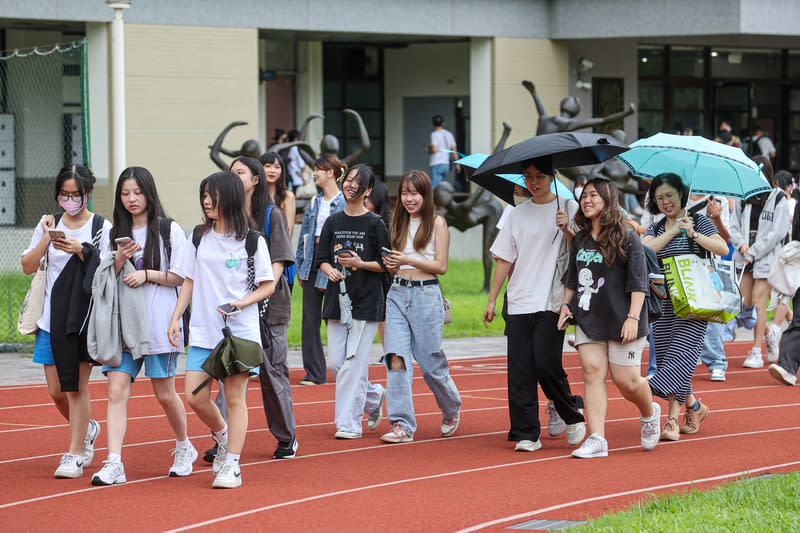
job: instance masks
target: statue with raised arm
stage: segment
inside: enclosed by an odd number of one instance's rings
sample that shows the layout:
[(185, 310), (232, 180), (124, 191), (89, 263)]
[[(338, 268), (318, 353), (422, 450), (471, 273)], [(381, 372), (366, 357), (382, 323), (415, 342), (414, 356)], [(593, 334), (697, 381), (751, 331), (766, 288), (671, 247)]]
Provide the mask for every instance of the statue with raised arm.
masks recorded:
[[(497, 224), (504, 209), (494, 195), (482, 187), (473, 184), (474, 190), (466, 200), (456, 201), (453, 185), (444, 180), (435, 187), (434, 192), (436, 203), (446, 210), (444, 217), (449, 226), (453, 227), (463, 232), (476, 225), (482, 225), (482, 258), (484, 270), (484, 280), (482, 292), (487, 293), (491, 285), (492, 259), (489, 251), (498, 232)], [(494, 150), (494, 154), (503, 149), (511, 129), (508, 124), (503, 123), (504, 130), (500, 140)]]
[[(343, 113), (354, 118), (357, 124), (361, 143), (360, 147), (355, 150), (341, 159), (349, 168), (359, 161), (368, 151), (371, 145), (368, 133), (362, 118), (358, 112), (349, 108), (344, 108)], [(319, 156), (330, 155), (338, 156), (340, 145), (338, 138), (331, 134), (325, 134), (321, 140), (320, 147)], [(304, 141), (308, 124), (312, 120), (318, 118), (322, 119), (325, 116), (316, 114), (308, 117), (305, 121), (300, 131), (300, 139)], [(309, 166), (313, 167), (315, 160), (313, 153), (301, 152), (301, 155)]]
[(539, 116), (536, 135), (573, 131), (586, 128), (601, 126), (618, 120), (635, 113), (635, 106), (632, 102), (626, 110), (603, 117), (584, 119), (575, 118), (580, 112), (581, 106), (579, 97), (567, 96), (560, 103), (560, 116), (549, 116), (536, 91), (534, 84), (530, 81), (524, 80), (522, 84), (532, 96)]
[(242, 121), (235, 121), (226, 126), (218, 136), (213, 145), (209, 146), (211, 159), (221, 170), (226, 171), (231, 167), (220, 157), (220, 153), (233, 158), (244, 156), (252, 157), (258, 159), (262, 153), (258, 141), (251, 139), (244, 142), (239, 150), (231, 150), (227, 149), (222, 146), (225, 137), (230, 130), (238, 126), (246, 125), (249, 123)]

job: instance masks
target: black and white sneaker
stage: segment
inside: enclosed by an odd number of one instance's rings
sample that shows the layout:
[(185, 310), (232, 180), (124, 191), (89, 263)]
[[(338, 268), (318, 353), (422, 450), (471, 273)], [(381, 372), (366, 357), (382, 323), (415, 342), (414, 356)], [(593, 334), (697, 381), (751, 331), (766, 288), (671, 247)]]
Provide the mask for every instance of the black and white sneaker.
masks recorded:
[(235, 464), (224, 464), (217, 474), (212, 484), (212, 488), (236, 488), (242, 485), (241, 472), (239, 466)]
[(97, 438), (100, 434), (101, 428), (98, 422), (90, 418), (87, 431), (83, 443), (80, 455), (82, 464), (84, 467), (88, 467), (92, 462), (94, 455), (94, 445)]
[(101, 470), (94, 474), (91, 480), (91, 484), (97, 486), (105, 486), (117, 484), (123, 484), (127, 482), (124, 467), (121, 461), (104, 461), (104, 465)]
[(297, 441), (295, 436), (289, 443), (279, 442), (275, 450), (273, 457), (275, 459), (288, 459), (295, 458), (298, 447)]

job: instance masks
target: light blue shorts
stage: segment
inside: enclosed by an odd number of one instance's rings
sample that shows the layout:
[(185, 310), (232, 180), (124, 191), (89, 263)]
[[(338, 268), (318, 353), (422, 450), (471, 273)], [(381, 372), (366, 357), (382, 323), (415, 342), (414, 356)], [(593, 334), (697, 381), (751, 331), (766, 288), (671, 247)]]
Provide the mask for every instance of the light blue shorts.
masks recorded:
[(54, 365), (55, 363), (52, 351), (49, 332), (39, 329), (36, 335), (34, 349), (33, 362), (44, 365)]
[(144, 364), (145, 367), (145, 375), (150, 378), (169, 378), (175, 376), (177, 367), (177, 359), (180, 352), (175, 352), (159, 354), (153, 354), (135, 360), (130, 353), (123, 351), (121, 364), (115, 368), (104, 364), (102, 370), (105, 376), (110, 371), (119, 371), (127, 373), (131, 376), (131, 382), (134, 382)]
[(194, 371), (205, 372), (201, 365), (203, 364), (213, 350), (194, 346), (189, 346), (187, 356), (186, 371)]

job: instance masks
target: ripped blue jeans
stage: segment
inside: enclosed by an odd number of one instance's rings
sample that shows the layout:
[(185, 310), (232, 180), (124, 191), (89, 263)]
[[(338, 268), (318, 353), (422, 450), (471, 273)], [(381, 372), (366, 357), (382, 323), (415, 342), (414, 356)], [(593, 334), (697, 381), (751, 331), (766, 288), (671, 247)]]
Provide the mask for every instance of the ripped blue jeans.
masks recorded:
[[(450, 375), (448, 362), (441, 346), (444, 312), (442, 295), (439, 284), (404, 286), (394, 282), (387, 296), (385, 339), (385, 362), (387, 366), (387, 413), (390, 423), (400, 423), (407, 434), (412, 437), (417, 429), (412, 393), (413, 375), (413, 359), (419, 364), (424, 380), (434, 396), (444, 421), (455, 418), (459, 412), (462, 402), (454, 381)], [(392, 353), (402, 359), (403, 369), (392, 370)]]

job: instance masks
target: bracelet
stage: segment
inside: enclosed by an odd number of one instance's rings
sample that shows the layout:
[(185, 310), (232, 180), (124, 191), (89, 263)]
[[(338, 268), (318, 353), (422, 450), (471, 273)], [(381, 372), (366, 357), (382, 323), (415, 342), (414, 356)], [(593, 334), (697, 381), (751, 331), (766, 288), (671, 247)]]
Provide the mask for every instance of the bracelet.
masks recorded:
[(149, 277), (147, 269), (145, 269), (144, 272), (145, 272), (146, 282), (149, 282)]
[(627, 314), (627, 318), (629, 318), (638, 321), (640, 320), (640, 317), (636, 315), (629, 313)]
[(567, 306), (569, 309), (569, 302), (562, 302), (560, 307)]

